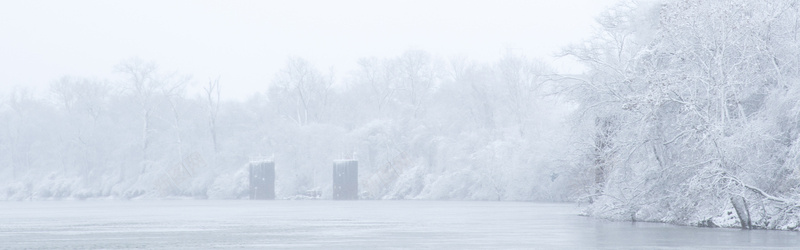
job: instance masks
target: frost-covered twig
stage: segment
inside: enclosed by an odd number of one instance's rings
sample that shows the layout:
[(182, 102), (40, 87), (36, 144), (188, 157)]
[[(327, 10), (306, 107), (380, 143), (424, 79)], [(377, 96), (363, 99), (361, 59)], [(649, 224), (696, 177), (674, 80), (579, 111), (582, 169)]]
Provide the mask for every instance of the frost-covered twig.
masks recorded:
[(749, 185), (743, 182), (737, 178), (729, 176), (724, 176), (721, 178), (730, 180), (736, 182), (741, 185), (741, 186), (754, 192), (764, 197), (769, 200), (777, 202), (782, 203), (790, 204), (797, 203), (796, 201), (792, 201), (771, 195), (759, 188), (754, 186)]

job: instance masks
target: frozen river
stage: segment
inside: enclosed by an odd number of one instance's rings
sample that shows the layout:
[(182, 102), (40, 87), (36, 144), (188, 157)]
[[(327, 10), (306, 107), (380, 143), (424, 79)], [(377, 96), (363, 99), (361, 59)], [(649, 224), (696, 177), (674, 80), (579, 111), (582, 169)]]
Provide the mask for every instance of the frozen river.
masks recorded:
[(579, 210), (574, 204), (554, 204), (511, 202), (378, 201), (246, 201), (171, 200), (166, 201), (112, 201), (0, 202), (0, 249), (13, 248), (135, 248), (156, 249), (241, 248), (276, 249), (295, 248), (334, 249), (419, 248), (446, 249), (662, 249), (725, 249), (750, 248), (799, 249), (800, 233), (754, 230), (692, 228), (650, 223), (612, 222), (577, 216)]

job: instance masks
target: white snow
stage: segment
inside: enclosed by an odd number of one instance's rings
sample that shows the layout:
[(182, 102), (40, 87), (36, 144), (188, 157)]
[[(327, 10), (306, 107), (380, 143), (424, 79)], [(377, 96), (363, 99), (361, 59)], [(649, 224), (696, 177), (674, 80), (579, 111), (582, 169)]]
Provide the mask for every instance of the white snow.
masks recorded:
[(3, 248), (144, 248), (148, 249), (247, 248), (384, 249), (417, 249), (422, 248), (445, 249), (620, 249), (718, 249), (722, 248), (753, 249), (788, 249), (800, 247), (800, 240), (795, 232), (727, 230), (672, 226), (663, 224), (602, 221), (576, 215), (579, 208), (572, 204), (506, 202), (379, 201), (253, 201), (175, 200), (149, 201), (10, 202), (0, 202), (0, 240)]

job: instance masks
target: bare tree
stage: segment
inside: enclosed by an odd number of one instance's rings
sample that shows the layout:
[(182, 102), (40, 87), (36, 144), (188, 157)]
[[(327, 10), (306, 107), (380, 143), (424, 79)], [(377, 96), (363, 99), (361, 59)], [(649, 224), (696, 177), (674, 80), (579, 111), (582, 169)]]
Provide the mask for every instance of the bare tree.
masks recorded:
[(497, 63), (498, 79), (499, 83), (503, 88), (505, 93), (504, 98), (506, 106), (506, 111), (511, 114), (512, 118), (517, 125), (520, 136), (525, 136), (532, 118), (536, 103), (545, 96), (541, 92), (543, 83), (547, 81), (551, 71), (546, 68), (543, 63), (534, 60), (530, 60), (522, 56), (508, 53)]
[(30, 91), (26, 88), (21, 88), (15, 87), (7, 98), (6, 103), (12, 112), (9, 122), (9, 137), (10, 150), (9, 150), (12, 173), (12, 178), (16, 179), (20, 175), (21, 169), (29, 169), (32, 165), (31, 145), (33, 138), (30, 138), (30, 132), (31, 126), (26, 126), (26, 123), (30, 123), (29, 118), (32, 114), (35, 105), (33, 97)]
[(157, 67), (154, 62), (145, 62), (138, 58), (132, 58), (124, 61), (116, 66), (116, 71), (122, 74), (124, 78), (123, 85), (135, 98), (139, 106), (142, 125), (140, 137), (142, 161), (149, 161), (148, 152), (151, 141), (150, 135), (151, 133), (151, 122), (154, 105), (154, 99), (158, 89), (164, 84), (157, 79)]
[(72, 151), (62, 152), (62, 158), (79, 158), (74, 160), (82, 165), (80, 171), (87, 183), (90, 178), (89, 173), (100, 165), (99, 160), (104, 141), (98, 140), (97, 134), (101, 132), (97, 122), (108, 107), (108, 103), (111, 98), (110, 94), (111, 88), (106, 82), (92, 79), (65, 76), (50, 85), (50, 89), (58, 103), (66, 110), (66, 121), (61, 132), (66, 134), (66, 142), (70, 144), (67, 148), (76, 150)]
[(176, 141), (175, 141), (177, 152), (177, 161), (183, 161), (184, 157), (183, 147), (184, 141), (182, 134), (183, 129), (181, 124), (182, 116), (182, 112), (179, 106), (182, 101), (185, 100), (185, 88), (190, 78), (189, 76), (178, 76), (176, 72), (168, 75), (159, 77), (159, 80), (165, 83), (160, 90), (162, 95), (167, 101), (169, 103), (172, 115), (173, 124), (172, 124), (175, 134)]
[(431, 55), (425, 51), (417, 50), (410, 50), (405, 52), (399, 57), (391, 61), (390, 65), (392, 77), (390, 79), (396, 81), (397, 89), (401, 91), (404, 95), (404, 99), (400, 102), (410, 106), (410, 108), (414, 118), (421, 118), (421, 114), (424, 113), (424, 109), (440, 80), (440, 72)]
[(153, 62), (146, 62), (137, 58), (133, 58), (124, 61), (116, 66), (116, 70), (123, 75), (123, 85), (126, 91), (131, 94), (136, 101), (139, 107), (141, 120), (142, 124), (140, 138), (141, 147), (140, 148), (142, 161), (147, 162), (151, 160), (149, 155), (153, 140), (152, 135), (155, 130), (153, 126), (153, 121), (157, 105), (161, 98), (165, 98), (170, 105), (173, 115), (173, 125), (179, 130), (179, 114), (176, 106), (176, 99), (182, 98), (182, 94), (185, 86), (189, 79), (189, 76), (181, 76), (176, 73), (162, 74), (158, 71), (157, 65)]
[(208, 114), (208, 118), (209, 130), (211, 137), (213, 149), (215, 153), (219, 153), (219, 146), (217, 136), (217, 119), (219, 111), (220, 103), (220, 86), (219, 77), (215, 79), (208, 82), (208, 83), (204, 88), (206, 107)]
[(318, 122), (323, 114), (323, 110), (326, 106), (331, 88), (332, 84), (331, 79), (327, 78), (308, 62), (304, 59), (296, 57), (292, 57), (287, 60), (286, 66), (276, 76), (271, 87), (270, 93), (274, 101), (282, 100), (284, 105), (288, 105), (294, 114), (286, 115), (301, 127), (307, 125), (311, 122)]

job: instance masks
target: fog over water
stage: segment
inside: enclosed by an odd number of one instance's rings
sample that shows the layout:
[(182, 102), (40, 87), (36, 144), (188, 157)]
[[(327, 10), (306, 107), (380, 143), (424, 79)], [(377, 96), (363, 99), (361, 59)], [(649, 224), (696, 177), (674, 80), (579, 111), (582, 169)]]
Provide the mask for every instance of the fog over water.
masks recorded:
[(0, 212), (0, 234), (21, 248), (150, 248), (163, 243), (166, 248), (242, 247), (318, 247), (573, 248), (792, 248), (800, 225), (800, 4), (795, 0), (453, 1), (79, 1), (0, 1)]

